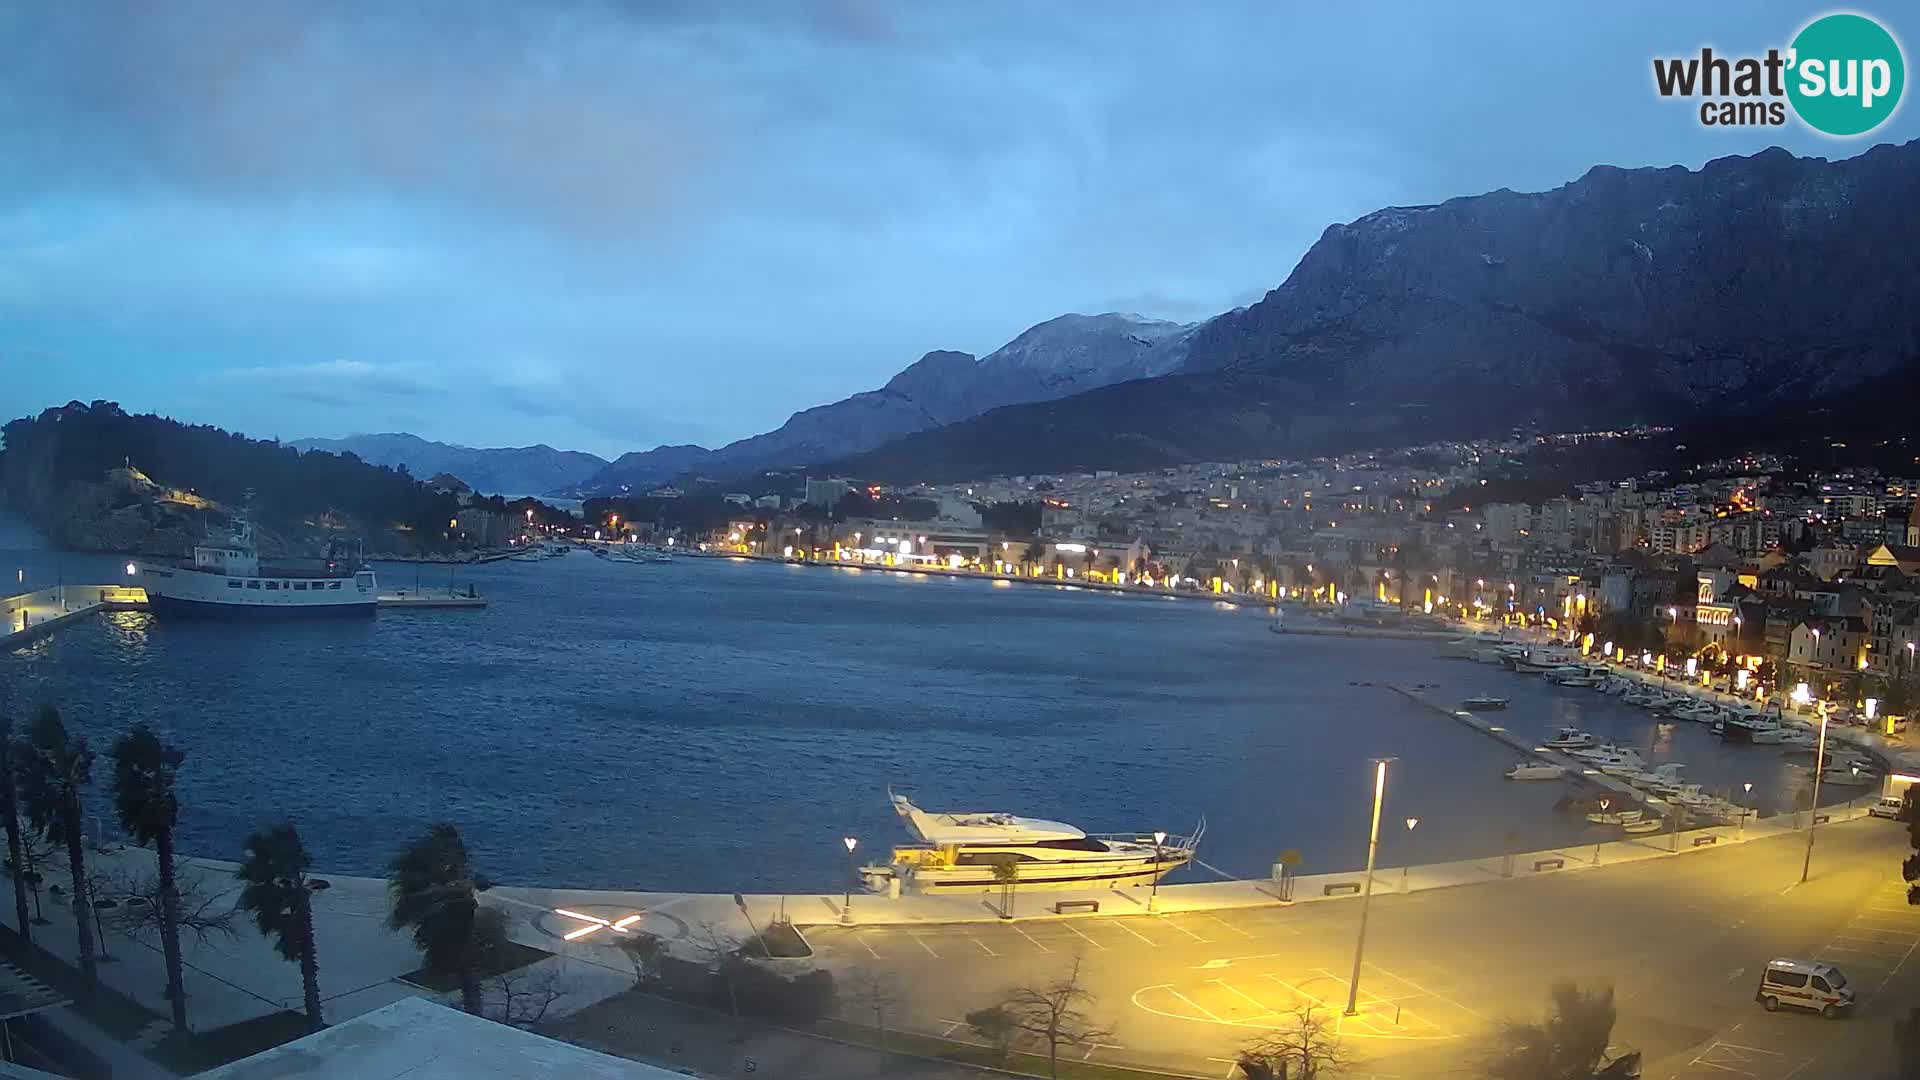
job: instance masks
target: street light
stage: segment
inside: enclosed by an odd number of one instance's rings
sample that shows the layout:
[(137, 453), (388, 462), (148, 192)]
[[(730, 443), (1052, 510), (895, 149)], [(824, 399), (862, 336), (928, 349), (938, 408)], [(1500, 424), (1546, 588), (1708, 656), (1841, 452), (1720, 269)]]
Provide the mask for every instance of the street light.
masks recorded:
[(1739, 833), (1743, 835), (1745, 818), (1751, 810), (1751, 792), (1754, 786), (1752, 782), (1745, 782), (1743, 786), (1746, 797), (1746, 801), (1748, 805), (1742, 808), (1742, 814), (1740, 820)]
[(852, 836), (844, 836), (843, 842), (849, 857), (849, 877), (843, 903), (841, 918), (843, 925), (852, 923), (851, 912), (851, 887), (854, 879), (857, 875), (853, 854), (858, 842), (857, 838)]
[[(1410, 844), (1407, 853), (1407, 862), (1403, 862), (1403, 885), (1402, 890), (1403, 894), (1410, 892), (1409, 874), (1410, 870), (1410, 861), (1412, 854)], [(1404, 820), (1407, 831), (1410, 840), (1413, 831), (1419, 823), (1420, 819), (1416, 817), (1409, 817)]]
[(1158, 880), (1160, 875), (1159, 870), (1162, 860), (1162, 847), (1167, 833), (1163, 830), (1156, 830), (1153, 834), (1155, 849), (1155, 870), (1151, 885), (1148, 911), (1152, 912), (1156, 910)]
[(1389, 759), (1374, 759), (1376, 770), (1368, 852), (1363, 890), (1363, 904), (1348, 1000), (1345, 1015), (1357, 1015), (1357, 999), (1376, 860), (1380, 817)]
[[(1602, 841), (1597, 840), (1594, 852), (1592, 865), (1596, 867), (1600, 865)], [(1611, 804), (1610, 798), (1602, 797), (1598, 802), (1603, 819)]]
[(1800, 880), (1803, 884), (1808, 880), (1817, 814), (1819, 789), (1824, 766), (1824, 756), (1828, 727), (1828, 717), (1826, 711), (1822, 709), (1820, 733), (1816, 756), (1816, 761), (1809, 813), (1807, 846), (1803, 864), (1803, 872)]

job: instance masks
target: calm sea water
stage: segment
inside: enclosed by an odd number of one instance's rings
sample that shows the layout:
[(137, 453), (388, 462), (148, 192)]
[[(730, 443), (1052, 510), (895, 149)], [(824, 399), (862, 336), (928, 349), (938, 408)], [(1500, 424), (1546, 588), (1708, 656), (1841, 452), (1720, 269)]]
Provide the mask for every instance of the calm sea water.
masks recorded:
[[(1645, 714), (1602, 696), (1443, 657), (1423, 643), (1271, 635), (1262, 614), (1207, 602), (719, 560), (628, 566), (578, 553), (536, 564), (501, 563), (452, 573), (491, 596), (485, 611), (387, 612), (366, 621), (166, 621), (135, 613), (97, 617), (0, 657), (0, 693), (16, 710), (51, 701), (102, 750), (132, 721), (151, 721), (187, 750), (181, 850), (232, 859), (248, 829), (285, 816), (295, 820), (326, 870), (376, 874), (399, 841), (431, 820), (454, 820), (493, 876), (509, 883), (705, 891), (838, 889), (847, 877), (842, 835), (859, 836), (862, 856), (907, 839), (884, 799), (890, 783), (934, 809), (996, 809), (1069, 821), (1094, 831), (1187, 831), (1205, 815), (1204, 860), (1233, 875), (1264, 876), (1279, 850), (1300, 849), (1306, 873), (1355, 868), (1364, 861), (1372, 756), (1392, 756), (1381, 865), (1498, 853), (1510, 829), (1527, 848), (1574, 842), (1597, 833), (1551, 808), (1566, 786), (1503, 781), (1510, 752), (1377, 684), (1435, 683), (1443, 701), (1487, 691), (1514, 699), (1505, 724), (1520, 732), (1573, 723), (1689, 763), (1691, 778), (1724, 790), (1751, 780), (1762, 805), (1789, 789), (1794, 775), (1774, 749), (1722, 746), (1697, 724), (1653, 728)], [(37, 583), (120, 580), (124, 559), (54, 554), (16, 523), (0, 524), (0, 571)], [(385, 587), (447, 583), (447, 567), (381, 566)], [(96, 785), (93, 811), (111, 817), (106, 792)]]

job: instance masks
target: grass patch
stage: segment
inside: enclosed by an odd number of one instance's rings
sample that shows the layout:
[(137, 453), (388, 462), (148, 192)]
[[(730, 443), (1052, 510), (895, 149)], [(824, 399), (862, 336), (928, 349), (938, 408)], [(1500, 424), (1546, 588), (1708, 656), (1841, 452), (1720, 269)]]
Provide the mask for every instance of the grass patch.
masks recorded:
[(131, 1040), (151, 1022), (165, 1018), (143, 1007), (133, 999), (101, 983), (90, 990), (86, 980), (79, 970), (37, 945), (30, 945), (12, 929), (0, 925), (0, 950), (19, 968), (73, 1001), (76, 1009), (89, 1020), (122, 1042)]
[[(1039, 1077), (1049, 1076), (1047, 1055), (1016, 1051), (1004, 1057), (993, 1048), (914, 1033), (889, 1030), (882, 1041), (876, 1029), (835, 1019), (818, 1022), (812, 1029), (816, 1034), (839, 1041), (901, 1054), (988, 1068)], [(1058, 1075), (1061, 1080), (1156, 1080), (1184, 1076), (1076, 1060), (1077, 1051), (1063, 1046)]]
[[(484, 979), (520, 969), (553, 955), (546, 951), (507, 940), (489, 951), (489, 961), (476, 972), (478, 978)], [(400, 977), (402, 981), (437, 992), (451, 992), (459, 989), (459, 973), (442, 972), (424, 967)]]

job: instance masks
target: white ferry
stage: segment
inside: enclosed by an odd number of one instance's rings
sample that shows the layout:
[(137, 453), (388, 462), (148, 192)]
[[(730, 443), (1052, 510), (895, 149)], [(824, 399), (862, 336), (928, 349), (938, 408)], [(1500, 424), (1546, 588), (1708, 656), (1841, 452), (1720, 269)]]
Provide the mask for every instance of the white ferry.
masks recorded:
[(378, 602), (374, 570), (359, 563), (333, 559), (309, 560), (297, 565), (261, 565), (255, 549), (251, 524), (243, 518), (235, 517), (231, 537), (225, 544), (195, 546), (191, 563), (139, 562), (134, 582), (145, 589), (151, 609), (157, 614), (223, 617), (275, 617), (374, 614)]
[(1014, 884), (1019, 887), (1095, 887), (1149, 883), (1191, 861), (1205, 827), (1204, 819), (1191, 836), (1139, 834), (1088, 834), (1066, 823), (993, 812), (927, 813), (904, 796), (888, 791), (895, 810), (922, 844), (893, 848), (891, 864), (865, 866), (861, 872), (865, 887), (877, 892), (903, 891), (919, 893), (1000, 887), (995, 865), (1008, 860), (1015, 866)]

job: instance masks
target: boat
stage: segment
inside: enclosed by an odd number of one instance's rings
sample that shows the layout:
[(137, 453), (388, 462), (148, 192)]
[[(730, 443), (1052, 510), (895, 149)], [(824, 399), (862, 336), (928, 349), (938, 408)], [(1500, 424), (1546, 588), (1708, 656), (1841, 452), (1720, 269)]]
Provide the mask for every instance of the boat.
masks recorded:
[(1676, 788), (1679, 784), (1679, 774), (1686, 765), (1676, 762), (1661, 764), (1650, 769), (1627, 775), (1623, 777), (1630, 785), (1656, 792), (1661, 788)]
[(1588, 812), (1585, 816), (1587, 821), (1594, 824), (1602, 824), (1623, 825), (1641, 820), (1643, 816), (1643, 810), (1636, 808), (1630, 809)]
[(1487, 695), (1478, 695), (1463, 700), (1461, 704), (1466, 709), (1470, 711), (1498, 711), (1506, 709), (1509, 703), (1509, 699)]
[(1067, 823), (996, 812), (929, 812), (917, 806), (906, 795), (888, 792), (894, 810), (921, 844), (894, 847), (890, 864), (864, 866), (860, 872), (865, 887), (876, 892), (902, 891), (920, 893), (991, 889), (1001, 886), (996, 865), (1011, 861), (1018, 887), (1089, 887), (1147, 884), (1191, 862), (1205, 828), (1204, 818), (1189, 837), (1164, 835), (1158, 843), (1152, 834), (1089, 834)]
[(1664, 826), (1663, 820), (1656, 818), (1643, 818), (1622, 822), (1621, 826), (1624, 833), (1631, 835), (1641, 835), (1653, 833), (1661, 830)]
[(1528, 762), (1523, 761), (1516, 764), (1505, 773), (1506, 778), (1512, 780), (1553, 780), (1562, 778), (1567, 770), (1562, 766), (1542, 761)]
[(1720, 719), (1722, 714), (1718, 707), (1704, 702), (1696, 702), (1677, 707), (1670, 712), (1675, 718), (1700, 723), (1711, 724)]
[(144, 588), (152, 612), (162, 616), (265, 617), (372, 615), (377, 609), (378, 590), (373, 569), (360, 560), (340, 557), (332, 547), (326, 559), (273, 564), (260, 563), (250, 521), (241, 514), (232, 519), (230, 536), (221, 542), (196, 545), (191, 562), (142, 561), (135, 564), (134, 582)]
[(1544, 742), (1544, 746), (1551, 749), (1568, 750), (1585, 750), (1595, 747), (1599, 741), (1592, 734), (1570, 727), (1562, 727), (1554, 737)]
[(1470, 635), (1451, 639), (1441, 644), (1441, 656), (1449, 658), (1473, 660), (1478, 658), (1480, 651), (1501, 643), (1501, 639), (1497, 635), (1477, 633)]
[(1624, 777), (1645, 771), (1646, 762), (1637, 751), (1631, 748), (1614, 748), (1609, 756), (1590, 759), (1591, 763), (1604, 774), (1617, 777)]
[(1573, 687), (1592, 687), (1598, 685), (1598, 681), (1582, 665), (1572, 664), (1558, 665), (1544, 673), (1548, 680), (1562, 686)]

